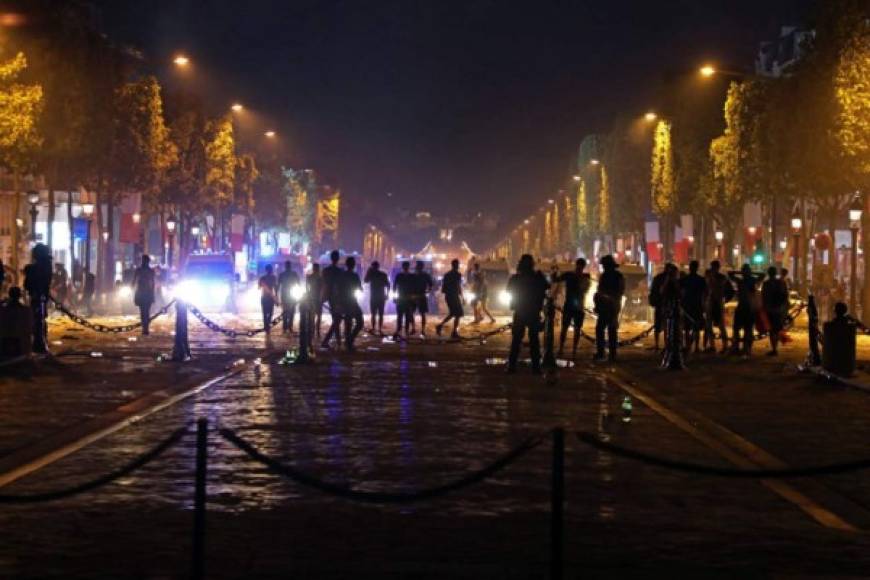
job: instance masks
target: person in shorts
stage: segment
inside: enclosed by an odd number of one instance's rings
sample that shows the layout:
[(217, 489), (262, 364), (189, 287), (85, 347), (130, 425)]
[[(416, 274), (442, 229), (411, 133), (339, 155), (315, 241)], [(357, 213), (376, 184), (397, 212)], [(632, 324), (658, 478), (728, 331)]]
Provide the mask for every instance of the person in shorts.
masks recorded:
[(451, 270), (444, 275), (441, 290), (444, 295), (446, 304), (448, 309), (448, 314), (436, 327), (436, 333), (440, 336), (445, 325), (452, 319), (453, 321), (453, 330), (451, 334), (451, 338), (456, 339), (460, 338), (458, 331), (460, 321), (464, 314), (463, 306), (464, 300), (462, 292), (462, 276), (459, 270), (459, 260), (455, 259), (451, 261)]

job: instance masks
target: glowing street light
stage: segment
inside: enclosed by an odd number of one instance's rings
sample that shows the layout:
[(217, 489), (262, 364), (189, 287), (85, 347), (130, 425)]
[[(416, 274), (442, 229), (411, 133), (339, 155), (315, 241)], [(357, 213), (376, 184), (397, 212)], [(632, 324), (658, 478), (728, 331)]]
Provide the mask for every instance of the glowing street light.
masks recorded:
[(581, 177), (578, 175), (574, 175), (573, 178), (574, 181), (577, 182), (581, 181)]
[(139, 224), (141, 219), (141, 214), (137, 212), (132, 214), (132, 219), (134, 224)]
[(90, 219), (94, 213), (95, 207), (93, 203), (82, 203), (82, 214), (86, 219)]
[(186, 56), (182, 54), (176, 55), (173, 60), (173, 63), (177, 66), (182, 68), (187, 67), (190, 63), (190, 59)]
[(243, 106), (242, 104), (238, 103), (234, 103), (231, 107), (232, 111), (237, 112), (237, 113), (242, 111), (244, 107)]
[(597, 159), (593, 159), (589, 161), (592, 165), (596, 165), (596, 166), (600, 164), (600, 161)]
[(707, 78), (711, 77), (717, 73), (716, 68), (708, 64), (703, 66), (699, 69), (699, 73), (704, 77)]
[(264, 133), (265, 138), (266, 137), (271, 139), (276, 137), (276, 132), (273, 130), (269, 130)]
[(654, 122), (658, 117), (656, 113), (651, 111), (649, 112), (648, 112), (644, 115), (644, 119), (648, 122)]

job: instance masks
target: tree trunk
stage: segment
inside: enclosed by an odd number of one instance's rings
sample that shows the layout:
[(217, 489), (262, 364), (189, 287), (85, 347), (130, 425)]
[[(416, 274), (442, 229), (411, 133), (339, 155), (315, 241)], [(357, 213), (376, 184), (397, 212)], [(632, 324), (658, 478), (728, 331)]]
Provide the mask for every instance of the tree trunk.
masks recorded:
[(67, 216), (69, 235), (70, 270), (69, 274), (70, 274), (72, 280), (75, 281), (76, 271), (74, 236), (74, 230), (72, 206), (73, 206), (73, 190), (68, 191)]
[(55, 219), (55, 208), (56, 204), (55, 195), (53, 184), (49, 184), (48, 191), (47, 225), (46, 234), (46, 244), (50, 249), (53, 244), (53, 226)]
[(863, 235), (862, 239), (864, 266), (864, 279), (861, 302), (862, 308), (860, 313), (861, 319), (866, 321), (870, 314), (870, 284), (868, 284), (868, 279), (870, 272), (867, 267), (866, 261), (870, 255), (870, 194), (865, 193), (864, 198), (864, 209), (862, 215), (862, 229)]
[(113, 196), (108, 196), (106, 205), (107, 207), (106, 211), (107, 215), (106, 226), (109, 235), (106, 243), (105, 250), (104, 276), (103, 283), (105, 291), (111, 291), (114, 281), (115, 242), (114, 237), (114, 207)]
[(103, 227), (103, 213), (101, 196), (98, 191), (94, 191), (95, 212), (96, 224), (96, 243), (97, 247), (96, 260), (96, 270), (95, 274), (96, 286), (95, 291), (99, 292), (102, 288), (102, 284), (104, 268), (103, 257), (104, 252)]
[(21, 242), (20, 237), (21, 229), (15, 221), (19, 218), (21, 207), (21, 198), (22, 194), (20, 190), (20, 178), (17, 172), (13, 175), (14, 191), (14, 207), (12, 235), (12, 284), (20, 286), (23, 286), (23, 280), (19, 278), (22, 267), (20, 259), (21, 253)]

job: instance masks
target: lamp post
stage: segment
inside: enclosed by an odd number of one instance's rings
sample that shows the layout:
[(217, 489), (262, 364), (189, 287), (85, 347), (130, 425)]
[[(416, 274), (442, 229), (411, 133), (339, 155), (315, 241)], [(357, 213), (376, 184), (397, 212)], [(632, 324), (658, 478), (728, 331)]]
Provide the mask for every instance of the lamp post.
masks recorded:
[(166, 227), (168, 235), (169, 240), (168, 241), (169, 245), (168, 250), (168, 266), (171, 271), (173, 263), (173, 245), (175, 232), (177, 223), (174, 217), (170, 216), (166, 221)]
[(85, 262), (84, 266), (85, 268), (85, 272), (90, 272), (90, 252), (91, 230), (91, 222), (95, 207), (93, 203), (82, 203), (82, 215), (86, 221), (86, 232), (84, 252)]
[(861, 199), (856, 195), (848, 212), (851, 234), (851, 252), (850, 275), (850, 301), (849, 308), (854, 317), (857, 313), (857, 253), (858, 233), (860, 228), (862, 213)]
[(796, 210), (791, 219), (791, 226), (793, 234), (793, 256), (794, 278), (799, 290), (800, 288), (800, 279), (799, 275), (800, 253), (799, 247), (802, 224), (802, 220), (799, 213)]
[(37, 204), (39, 203), (39, 194), (35, 191), (30, 191), (28, 194), (28, 202), (30, 205), (31, 228), (30, 239), (33, 243), (37, 240), (36, 225), (38, 214)]
[(723, 260), (725, 257), (723, 253), (723, 247), (722, 243), (724, 238), (724, 233), (720, 230), (716, 230), (714, 234), (715, 239), (717, 244), (717, 259)]
[(192, 236), (194, 240), (194, 251), (199, 250), (199, 241), (200, 227), (197, 225), (193, 225), (190, 230)]

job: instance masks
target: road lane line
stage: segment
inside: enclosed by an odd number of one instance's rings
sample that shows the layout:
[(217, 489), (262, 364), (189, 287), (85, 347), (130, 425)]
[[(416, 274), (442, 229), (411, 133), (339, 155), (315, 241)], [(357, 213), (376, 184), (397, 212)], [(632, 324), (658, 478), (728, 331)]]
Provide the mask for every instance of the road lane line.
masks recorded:
[(78, 425), (66, 429), (47, 437), (32, 445), (14, 452), (0, 459), (0, 487), (6, 486), (14, 481), (34, 472), (124, 428), (187, 398), (197, 394), (245, 370), (250, 365), (240, 365), (195, 386), (164, 389), (152, 392)]
[[(637, 387), (629, 383), (622, 371), (616, 371), (605, 375), (608, 380), (643, 403), (667, 420), (721, 456), (737, 466), (746, 469), (777, 469), (788, 468), (787, 464), (744, 438), (694, 411), (679, 413), (670, 408)], [(784, 499), (795, 505), (823, 526), (834, 529), (859, 533), (860, 529), (818, 503), (783, 480), (777, 479), (760, 479), (760, 483)], [(692, 414), (691, 419), (684, 417), (683, 414)]]

